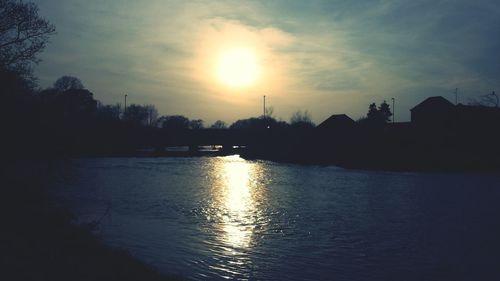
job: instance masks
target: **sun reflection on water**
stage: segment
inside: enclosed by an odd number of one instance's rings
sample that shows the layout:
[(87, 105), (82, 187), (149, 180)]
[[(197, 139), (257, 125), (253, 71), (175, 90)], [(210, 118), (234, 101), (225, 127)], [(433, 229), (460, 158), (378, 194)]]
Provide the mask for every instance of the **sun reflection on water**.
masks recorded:
[(231, 156), (229, 157), (224, 157), (223, 161), (219, 162), (218, 172), (220, 176), (219, 189), (216, 195), (219, 203), (219, 208), (224, 210), (222, 215), (221, 226), (222, 234), (220, 238), (227, 248), (234, 253), (247, 249), (251, 246), (252, 236), (257, 223), (259, 212), (256, 201), (260, 196), (259, 189), (256, 185), (257, 181), (259, 166), (258, 164), (246, 161), (238, 156)]

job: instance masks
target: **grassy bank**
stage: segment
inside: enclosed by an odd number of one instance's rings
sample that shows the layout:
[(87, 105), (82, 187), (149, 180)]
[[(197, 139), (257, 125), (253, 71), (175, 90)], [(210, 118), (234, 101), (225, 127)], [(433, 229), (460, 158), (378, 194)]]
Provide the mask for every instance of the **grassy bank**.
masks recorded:
[(54, 172), (49, 161), (9, 161), (2, 171), (2, 183), (0, 198), (0, 217), (1, 221), (0, 240), (0, 280), (147, 280), (180, 280), (176, 278), (163, 275), (151, 267), (142, 263), (122, 250), (110, 248), (102, 243), (92, 232), (93, 225), (77, 225), (68, 211), (57, 209), (49, 204), (46, 190), (48, 183), (47, 179)]

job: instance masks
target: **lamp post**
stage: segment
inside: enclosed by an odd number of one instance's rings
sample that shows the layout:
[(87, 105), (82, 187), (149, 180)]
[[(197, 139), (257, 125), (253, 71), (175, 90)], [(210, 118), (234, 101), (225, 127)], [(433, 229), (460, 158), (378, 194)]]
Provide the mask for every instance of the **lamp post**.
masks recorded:
[(392, 122), (394, 125), (395, 121), (395, 98), (391, 98), (392, 100), (393, 115)]

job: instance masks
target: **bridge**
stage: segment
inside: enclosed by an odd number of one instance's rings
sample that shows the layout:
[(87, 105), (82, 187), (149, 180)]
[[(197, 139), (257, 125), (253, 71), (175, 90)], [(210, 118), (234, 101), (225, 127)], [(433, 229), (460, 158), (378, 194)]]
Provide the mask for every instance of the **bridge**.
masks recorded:
[(206, 146), (221, 145), (224, 150), (229, 150), (236, 146), (238, 147), (247, 146), (253, 146), (259, 144), (264, 140), (279, 136), (274, 130), (268, 130), (264, 129), (256, 130), (217, 129), (200, 129), (198, 130), (161, 130), (157, 131), (152, 139), (154, 147), (158, 149), (174, 146), (189, 146), (191, 150), (195, 150), (200, 146)]
[[(292, 151), (296, 147), (303, 147), (304, 142), (315, 138), (314, 133), (309, 130), (305, 131), (278, 128), (264, 129), (213, 129), (183, 130), (171, 130), (156, 128), (138, 128), (133, 131), (127, 131), (127, 135), (124, 135), (120, 138), (126, 141), (124, 149), (131, 148), (147, 151), (154, 149), (160, 156), (164, 153), (170, 154), (174, 154), (169, 147), (189, 147), (189, 153), (201, 151), (201, 155), (208, 151), (201, 146), (218, 146), (217, 149), (222, 154), (233, 153), (236, 151), (245, 151), (246, 153), (258, 151), (270, 154), (280, 151)], [(183, 153), (187, 152), (182, 148)], [(181, 150), (178, 155), (182, 155)]]

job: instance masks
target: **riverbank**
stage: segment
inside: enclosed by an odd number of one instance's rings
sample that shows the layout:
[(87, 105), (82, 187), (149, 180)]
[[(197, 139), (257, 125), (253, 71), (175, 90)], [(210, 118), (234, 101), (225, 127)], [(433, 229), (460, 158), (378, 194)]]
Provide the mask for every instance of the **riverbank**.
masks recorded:
[(163, 275), (150, 266), (143, 263), (130, 255), (125, 251), (111, 248), (104, 244), (92, 231), (99, 226), (95, 223), (83, 225), (77, 224), (74, 218), (68, 211), (54, 208), (49, 202), (46, 194), (47, 180), (53, 172), (49, 161), (41, 160), (37, 161), (19, 161), (15, 163), (10, 162), (3, 171), (4, 184), (2, 185), (0, 201), (0, 218), (2, 222), (2, 230), (0, 234), (0, 280), (149, 280), (153, 281), (168, 280), (181, 280), (176, 277)]
[(233, 155), (238, 155), (247, 160), (265, 160), (280, 163), (288, 163), (306, 165), (337, 166), (346, 169), (376, 171), (411, 172), (471, 172), (500, 173), (500, 161), (495, 154), (487, 155), (482, 155), (471, 153), (455, 153), (451, 151), (402, 151), (392, 154), (386, 154), (381, 150), (366, 150), (356, 151), (342, 150), (334, 151), (326, 150), (322, 151), (314, 147), (308, 151), (294, 150), (285, 150), (279, 147), (273, 147), (269, 149), (244, 148), (228, 151), (219, 150), (215, 151), (168, 151), (140, 150), (122, 153), (83, 154), (70, 156), (77, 158), (98, 157), (111, 157), (116, 158), (139, 157), (180, 158), (193, 157), (219, 157)]

